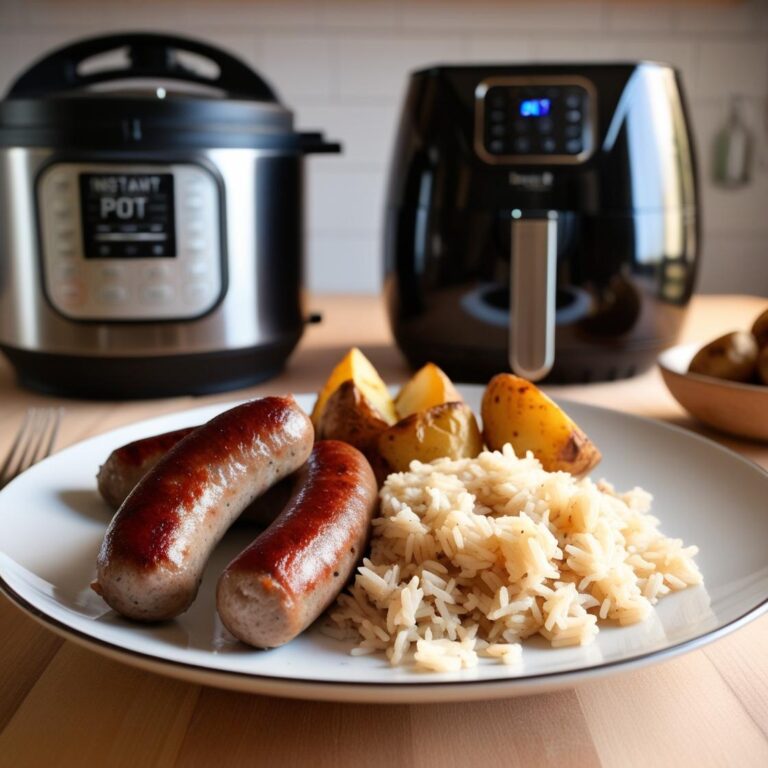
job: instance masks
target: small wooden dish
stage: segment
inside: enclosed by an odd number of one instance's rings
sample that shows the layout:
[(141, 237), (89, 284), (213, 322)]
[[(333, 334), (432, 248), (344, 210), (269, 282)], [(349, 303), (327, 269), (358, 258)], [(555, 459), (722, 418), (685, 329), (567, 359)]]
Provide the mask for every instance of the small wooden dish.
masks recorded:
[(668, 349), (658, 357), (658, 363), (664, 382), (675, 399), (692, 415), (707, 424), (729, 434), (768, 442), (768, 386), (737, 383), (688, 372), (688, 367), (694, 355), (703, 344), (693, 343)]

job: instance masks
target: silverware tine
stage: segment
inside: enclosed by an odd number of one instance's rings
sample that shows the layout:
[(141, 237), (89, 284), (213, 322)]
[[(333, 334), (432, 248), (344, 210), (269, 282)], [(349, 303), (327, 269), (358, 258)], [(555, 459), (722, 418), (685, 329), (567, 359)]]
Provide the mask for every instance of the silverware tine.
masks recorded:
[(59, 408), (32, 408), (27, 410), (17, 433), (0, 470), (0, 489), (28, 468), (51, 454), (55, 443), (62, 417), (63, 409)]

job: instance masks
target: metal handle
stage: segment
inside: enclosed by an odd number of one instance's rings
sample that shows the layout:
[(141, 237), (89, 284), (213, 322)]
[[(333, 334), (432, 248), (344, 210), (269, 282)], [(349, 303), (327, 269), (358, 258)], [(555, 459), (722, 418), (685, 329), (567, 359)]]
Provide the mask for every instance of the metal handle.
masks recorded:
[(514, 211), (511, 225), (510, 312), (509, 343), (508, 351), (510, 366), (515, 373), (532, 381), (540, 380), (551, 370), (554, 359), (555, 294), (557, 257), (557, 214), (553, 210), (529, 217), (519, 211)]

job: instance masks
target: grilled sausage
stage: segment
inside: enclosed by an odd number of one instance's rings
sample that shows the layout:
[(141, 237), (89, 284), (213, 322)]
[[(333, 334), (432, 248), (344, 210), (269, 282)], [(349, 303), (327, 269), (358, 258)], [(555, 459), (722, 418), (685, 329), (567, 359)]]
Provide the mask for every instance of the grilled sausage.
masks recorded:
[(204, 566), (215, 544), (248, 504), (276, 482), (302, 465), (311, 452), (313, 437), (312, 423), (291, 397), (267, 397), (232, 408), (191, 432), (164, 456), (130, 494), (115, 515), (107, 531), (97, 559), (97, 579), (93, 587), (112, 608), (126, 617), (142, 621), (154, 621), (172, 618), (185, 611), (196, 596)]
[(133, 489), (149, 470), (153, 468), (163, 456), (183, 438), (195, 428), (189, 427), (145, 438), (129, 443), (114, 450), (100, 468), (97, 477), (97, 485), (100, 494), (113, 509), (117, 509)]
[(235, 637), (252, 646), (266, 648), (282, 645), (297, 636), (321, 614), (343, 587), (363, 553), (377, 499), (377, 485), (372, 469), (363, 454), (348, 444), (333, 440), (317, 442), (308, 462), (297, 474), (296, 489), (286, 508), (272, 525), (227, 566), (219, 580), (217, 588), (217, 608), (223, 623)]
[[(117, 510), (140, 480), (145, 476), (173, 446), (196, 428), (188, 427), (144, 438), (124, 445), (114, 450), (100, 468), (97, 477), (97, 484), (100, 494), (113, 510)], [(266, 527), (272, 522), (283, 508), (291, 494), (292, 484), (291, 479), (286, 479), (271, 487), (244, 510), (238, 520)]]

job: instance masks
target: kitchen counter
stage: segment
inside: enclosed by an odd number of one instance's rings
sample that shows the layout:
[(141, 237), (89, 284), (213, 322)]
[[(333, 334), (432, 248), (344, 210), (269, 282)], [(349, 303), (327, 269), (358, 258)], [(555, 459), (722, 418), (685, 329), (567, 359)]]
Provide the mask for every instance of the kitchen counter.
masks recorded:
[[(522, 698), (465, 704), (375, 706), (304, 702), (233, 693), (172, 680), (114, 662), (50, 633), (0, 596), (0, 766), (63, 765), (175, 765), (354, 766), (571, 765), (768, 765), (768, 615), (710, 646), (656, 666), (584, 684), (575, 689)], [(136, 420), (207, 403), (268, 393), (314, 391), (350, 345), (360, 345), (388, 382), (403, 381), (409, 373), (392, 341), (378, 297), (315, 297), (310, 306), (324, 313), (324, 323), (309, 327), (299, 349), (280, 378), (254, 388), (212, 397), (116, 403), (67, 401), (58, 448)], [(731, 439), (694, 423), (668, 394), (656, 369), (634, 379), (613, 383), (547, 388), (551, 394), (662, 419), (707, 435), (768, 468), (768, 445)], [(681, 341), (706, 341), (729, 330), (748, 327), (767, 300), (750, 297), (701, 297), (694, 300)], [(0, 362), (0, 456), (4, 456), (27, 406), (63, 404), (16, 388), (9, 365)]]

